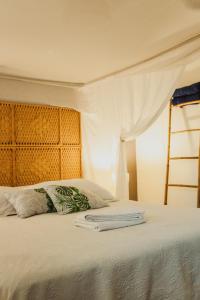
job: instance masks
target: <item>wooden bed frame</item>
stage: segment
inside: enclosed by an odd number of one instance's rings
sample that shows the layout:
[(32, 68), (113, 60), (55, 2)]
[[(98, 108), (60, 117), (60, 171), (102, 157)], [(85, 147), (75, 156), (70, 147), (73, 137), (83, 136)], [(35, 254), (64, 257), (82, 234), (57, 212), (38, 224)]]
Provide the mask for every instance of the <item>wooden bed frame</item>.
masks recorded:
[(0, 101), (0, 186), (17, 186), (33, 184), (44, 181), (74, 178), (81, 178), (81, 144), (80, 121), (80, 113), (72, 109), (55, 107), (40, 105), (24, 104)]

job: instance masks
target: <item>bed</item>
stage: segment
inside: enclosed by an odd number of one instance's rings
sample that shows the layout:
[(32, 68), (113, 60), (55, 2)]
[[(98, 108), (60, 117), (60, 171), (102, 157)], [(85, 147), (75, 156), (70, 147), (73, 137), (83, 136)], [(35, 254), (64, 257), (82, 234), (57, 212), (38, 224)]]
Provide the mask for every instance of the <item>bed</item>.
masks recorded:
[[(24, 219), (15, 216), (5, 217), (0, 217), (0, 300), (138, 300), (200, 300), (200, 213), (198, 209), (182, 210), (173, 210), (167, 207), (151, 207), (145, 206), (147, 222), (140, 225), (103, 232), (95, 232), (75, 227), (73, 223), (74, 219), (79, 213), (65, 215), (61, 216), (55, 213), (43, 214)], [(74, 110), (44, 106), (0, 102), (0, 186), (26, 186), (51, 180), (55, 181), (82, 177), (81, 153), (80, 114)], [(113, 206), (130, 206), (138, 204), (132, 201), (119, 201), (109, 204)]]
[[(7, 300), (64, 300), (68, 299), (85, 300), (114, 300), (118, 299), (129, 300), (161, 300), (165, 299), (176, 300), (200, 300), (200, 212), (196, 209), (174, 211), (168, 207), (155, 207), (145, 206), (147, 222), (140, 225), (99, 233), (76, 227), (72, 224), (76, 214), (65, 215), (49, 214), (40, 215), (25, 219), (21, 219), (15, 216), (9, 217), (0, 217), (0, 234), (1, 240), (0, 251), (0, 300)], [(118, 201), (110, 206), (128, 206), (133, 205), (133, 201)]]

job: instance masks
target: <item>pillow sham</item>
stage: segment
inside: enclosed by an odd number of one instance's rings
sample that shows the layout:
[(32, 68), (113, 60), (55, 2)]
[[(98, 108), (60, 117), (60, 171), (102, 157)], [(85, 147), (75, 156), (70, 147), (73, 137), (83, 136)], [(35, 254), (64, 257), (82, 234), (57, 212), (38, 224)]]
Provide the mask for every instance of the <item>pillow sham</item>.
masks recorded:
[(10, 202), (8, 201), (5, 193), (7, 193), (29, 189), (33, 189), (43, 187), (44, 184), (43, 183), (39, 183), (39, 184), (23, 186), (12, 187), (8, 186), (0, 186), (0, 215), (4, 215), (6, 216), (10, 215), (17, 214), (16, 211)]
[(110, 192), (97, 184), (85, 179), (66, 179), (68, 180), (51, 181), (43, 182), (43, 187), (50, 185), (67, 186), (72, 186), (77, 188), (81, 190), (82, 189), (86, 189), (84, 190), (90, 191), (96, 194), (102, 198), (103, 200), (110, 201), (116, 201), (116, 200)]
[(87, 210), (91, 208), (98, 208), (107, 206), (107, 203), (97, 195), (96, 195), (90, 191), (83, 191), (83, 192), (77, 188), (73, 186), (57, 186), (53, 185), (45, 188), (54, 205), (56, 209), (59, 214), (66, 214), (74, 212), (83, 211)]
[(0, 191), (0, 215), (6, 216), (15, 215), (16, 215), (16, 211), (12, 204), (9, 202), (5, 194), (5, 192)]
[(37, 190), (31, 190), (30, 189), (26, 190), (14, 191), (6, 193), (6, 196), (11, 205), (13, 205), (16, 211), (18, 216), (22, 218), (26, 218), (37, 214), (47, 213), (49, 209), (48, 204), (48, 199), (45, 193), (38, 192)]
[(88, 199), (90, 206), (91, 209), (96, 209), (105, 207), (109, 206), (107, 201), (103, 200), (98, 194), (94, 193), (89, 190), (84, 189), (80, 189), (80, 192), (85, 195)]

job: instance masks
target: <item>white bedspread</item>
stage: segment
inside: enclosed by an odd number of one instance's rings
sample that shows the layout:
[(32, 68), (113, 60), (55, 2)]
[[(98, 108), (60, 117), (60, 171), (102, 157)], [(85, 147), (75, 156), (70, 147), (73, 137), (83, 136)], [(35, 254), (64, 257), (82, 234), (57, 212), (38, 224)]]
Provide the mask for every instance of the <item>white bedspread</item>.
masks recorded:
[[(153, 208), (145, 207), (147, 223), (136, 226), (98, 233), (73, 226), (74, 214), (63, 216), (52, 214), (41, 215), (26, 219), (20, 219), (14, 216), (0, 218), (0, 300), (115, 300), (119, 299), (128, 300), (200, 300), (200, 209), (176, 210), (168, 208)], [(126, 202), (111, 204), (119, 206)]]

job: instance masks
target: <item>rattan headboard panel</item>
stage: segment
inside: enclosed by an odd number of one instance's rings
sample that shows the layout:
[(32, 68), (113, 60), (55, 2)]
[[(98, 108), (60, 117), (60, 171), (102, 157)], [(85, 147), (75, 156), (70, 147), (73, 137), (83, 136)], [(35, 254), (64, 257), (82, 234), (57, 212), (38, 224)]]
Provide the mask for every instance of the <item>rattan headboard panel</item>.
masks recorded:
[(14, 186), (27, 185), (49, 180), (57, 180), (62, 179), (77, 178), (81, 177), (81, 146), (80, 123), (80, 113), (71, 109), (54, 107), (39, 105), (8, 103), (0, 101), (0, 185)]

